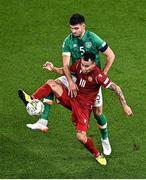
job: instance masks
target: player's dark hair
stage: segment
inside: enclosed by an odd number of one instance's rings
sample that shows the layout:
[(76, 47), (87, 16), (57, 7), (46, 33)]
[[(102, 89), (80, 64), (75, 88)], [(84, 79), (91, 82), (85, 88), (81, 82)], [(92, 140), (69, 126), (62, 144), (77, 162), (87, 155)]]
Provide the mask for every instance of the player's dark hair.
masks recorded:
[(85, 19), (83, 15), (76, 13), (77, 14), (73, 14), (70, 18), (70, 22), (69, 20), (70, 25), (74, 25), (81, 24), (85, 22)]
[(84, 62), (85, 61), (89, 61), (90, 60), (94, 62), (95, 62), (96, 57), (94, 53), (90, 52), (85, 52), (83, 55)]

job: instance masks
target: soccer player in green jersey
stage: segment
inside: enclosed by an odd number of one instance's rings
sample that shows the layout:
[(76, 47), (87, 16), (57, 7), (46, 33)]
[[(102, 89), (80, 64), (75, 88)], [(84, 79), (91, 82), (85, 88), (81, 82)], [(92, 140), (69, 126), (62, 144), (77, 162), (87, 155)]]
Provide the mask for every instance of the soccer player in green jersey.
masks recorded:
[[(68, 91), (70, 95), (73, 99), (77, 94), (77, 87), (75, 81), (75, 77), (71, 76), (71, 74), (69, 70), (69, 66), (70, 62), (72, 64), (76, 62), (77, 60), (81, 58), (85, 51), (89, 51), (95, 54), (96, 54), (96, 63), (101, 69), (101, 62), (100, 64), (99, 54), (100, 52), (104, 54), (106, 59), (106, 62), (103, 71), (106, 75), (107, 74), (115, 58), (115, 56), (113, 52), (106, 42), (104, 41), (98, 36), (94, 33), (87, 30), (86, 29), (85, 20), (84, 16), (83, 16), (79, 14), (73, 14), (70, 19), (70, 26), (71, 34), (68, 35), (65, 39), (63, 43), (62, 53), (63, 59), (63, 64), (66, 77), (64, 76), (57, 79), (60, 81), (68, 87)], [(101, 140), (103, 149), (103, 153), (106, 155), (110, 155), (111, 153), (111, 148), (108, 136), (107, 119), (103, 113), (103, 104), (101, 88), (97, 96), (95, 105), (93, 109), (94, 115), (101, 133)], [(50, 105), (46, 104), (45, 105), (45, 110), (40, 119), (34, 124), (29, 124), (26, 126), (32, 129), (42, 129), (47, 130), (48, 118), (48, 114), (50, 110)], [(50, 99), (52, 98), (52, 94), (49, 98)]]
[[(62, 50), (63, 60), (64, 69), (66, 77), (69, 83), (69, 85), (68, 89), (70, 93), (71, 97), (72, 97), (76, 96), (77, 92), (77, 88), (75, 83), (72, 79), (71, 72), (70, 74), (69, 67), (70, 61), (72, 61), (72, 65), (78, 58), (79, 60), (85, 51), (89, 51), (95, 54), (96, 54), (96, 63), (101, 69), (101, 65), (99, 55), (100, 52), (104, 54), (106, 58), (106, 62), (103, 71), (106, 75), (107, 74), (115, 58), (115, 56), (113, 52), (106, 42), (104, 41), (98, 36), (94, 33), (87, 30), (86, 29), (85, 20), (84, 16), (83, 16), (79, 14), (73, 14), (70, 19), (70, 26), (71, 34), (70, 34), (66, 37), (64, 41)], [(101, 132), (101, 140), (103, 148), (103, 152), (106, 156), (111, 154), (111, 148), (108, 136), (107, 121), (107, 119), (103, 113), (103, 104), (101, 88), (96, 98), (96, 102), (93, 109), (95, 119), (96, 119)]]

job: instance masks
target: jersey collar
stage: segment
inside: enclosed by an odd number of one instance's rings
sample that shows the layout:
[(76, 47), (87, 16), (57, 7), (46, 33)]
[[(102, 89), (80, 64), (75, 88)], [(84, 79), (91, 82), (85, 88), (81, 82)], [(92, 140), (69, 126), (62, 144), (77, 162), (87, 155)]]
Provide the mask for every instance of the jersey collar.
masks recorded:
[(79, 37), (81, 38), (75, 36), (71, 33), (73, 38), (78, 38), (76, 39), (84, 40), (86, 38), (87, 32), (88, 31), (85, 31), (82, 36), (83, 37)]
[(79, 39), (84, 40), (85, 39), (88, 31), (85, 31), (81, 38)]

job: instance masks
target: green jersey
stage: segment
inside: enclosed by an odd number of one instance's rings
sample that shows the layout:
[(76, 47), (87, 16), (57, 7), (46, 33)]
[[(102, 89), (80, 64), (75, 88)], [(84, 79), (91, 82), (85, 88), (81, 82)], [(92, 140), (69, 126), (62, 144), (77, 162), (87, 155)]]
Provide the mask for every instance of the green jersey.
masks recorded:
[(98, 36), (94, 33), (89, 31), (85, 31), (84, 35), (80, 38), (73, 35), (72, 33), (68, 35), (65, 39), (63, 43), (62, 52), (65, 55), (67, 55), (71, 56), (72, 64), (74, 64), (77, 60), (81, 58), (85, 51), (89, 51), (95, 54), (96, 56), (96, 63), (101, 69), (101, 65), (99, 57), (99, 53), (100, 51), (103, 52), (106, 50), (108, 46), (105, 41), (104, 41)]

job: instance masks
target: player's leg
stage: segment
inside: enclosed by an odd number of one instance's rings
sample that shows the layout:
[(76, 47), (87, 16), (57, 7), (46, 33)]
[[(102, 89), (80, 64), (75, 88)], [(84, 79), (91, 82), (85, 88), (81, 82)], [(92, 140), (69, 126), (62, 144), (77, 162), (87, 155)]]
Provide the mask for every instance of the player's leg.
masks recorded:
[[(51, 109), (52, 103), (51, 101), (53, 101), (54, 95), (53, 93), (49, 93), (51, 94), (45, 98), (44, 97), (43, 103), (44, 101), (44, 110), (42, 114), (41, 114), (39, 119), (36, 123), (30, 124), (31, 123), (25, 125), (27, 126), (27, 127), (34, 130), (41, 130), (43, 132), (48, 132), (48, 126), (49, 114)], [(48, 104), (48, 100), (49, 102), (51, 104)]]
[(111, 146), (109, 140), (108, 134), (107, 119), (105, 115), (103, 113), (103, 102), (101, 88), (100, 89), (100, 90), (97, 96), (94, 108), (93, 107), (94, 116), (96, 120), (101, 133), (101, 141), (103, 149), (103, 153), (106, 155), (110, 155), (111, 153)]
[[(54, 96), (52, 92), (49, 96), (44, 99), (44, 102), (46, 102), (46, 99), (49, 100), (50, 104), (46, 103), (44, 103), (44, 111), (40, 116), (39, 120), (37, 122), (47, 126), (48, 124), (49, 116), (52, 103)], [(60, 77), (55, 80), (58, 84), (62, 84), (67, 87), (68, 87), (68, 82), (66, 76), (62, 76)], [(73, 75), (73, 77), (72, 77), (75, 83), (76, 79)], [(32, 127), (32, 123), (31, 126), (29, 125), (26, 126), (30, 128)], [(34, 124), (36, 124), (35, 122)], [(57, 101), (58, 103), (58, 100)]]
[[(48, 83), (46, 83), (43, 85), (33, 94), (31, 96), (24, 91), (20, 89), (19, 91), (18, 89), (18, 94), (20, 98), (23, 102), (25, 106), (33, 99), (41, 99), (46, 97), (50, 94), (51, 90), (50, 85), (49, 87)], [(54, 80), (49, 80), (50, 82)]]
[[(26, 126), (32, 129), (32, 127), (35, 127), (37, 122), (42, 124), (44, 125), (45, 123), (47, 127), (48, 123), (48, 121), (50, 112), (51, 106), (53, 99), (54, 95), (53, 97), (53, 93), (52, 92), (52, 96), (49, 96), (44, 99), (45, 101), (46, 103), (46, 98), (47, 99), (51, 102), (49, 103), (51, 104), (45, 103), (44, 104), (44, 111), (41, 115), (39, 119), (36, 123), (29, 125)], [(62, 76), (60, 77), (55, 80), (58, 84), (62, 84), (67, 87), (68, 87), (68, 82), (66, 76)], [(44, 91), (44, 88), (46, 88), (46, 84), (45, 87), (43, 87), (40, 88), (39, 91), (36, 92), (39, 96), (40, 98), (40, 94), (42, 97), (42, 91)], [(77, 78), (73, 77), (73, 80), (76, 81), (76, 79)]]
[(95, 158), (101, 165), (106, 165), (107, 163), (106, 159), (104, 157), (99, 151), (96, 147), (92, 139), (93, 138), (87, 137), (87, 136), (85, 131), (80, 131), (78, 130), (76, 134), (76, 136), (77, 140), (78, 140), (82, 143), (83, 143), (85, 147)]
[[(49, 96), (49, 103), (51, 98), (52, 101), (53, 97), (53, 93), (51, 92), (59, 91), (60, 88), (56, 85), (59, 85), (53, 80), (48, 80), (47, 83), (46, 83), (43, 85), (38, 89), (36, 91), (31, 97), (31, 99), (41, 99), (47, 96), (48, 98)], [(50, 108), (50, 103), (49, 105), (47, 101), (46, 100), (45, 98), (45, 102), (47, 102), (45, 106), (44, 111), (41, 117), (42, 117), (44, 118), (40, 118), (36, 123), (32, 124), (27, 124), (27, 127), (32, 129), (35, 130), (40, 130), (44, 132), (47, 132), (48, 128), (47, 127), (48, 121), (47, 121)], [(20, 91), (18, 92), (19, 96), (24, 103), (24, 98), (21, 98), (24, 96), (20, 96), (20, 92)], [(21, 94), (26, 94), (25, 92), (21, 90), (22, 93)], [(58, 89), (57, 90), (54, 88), (58, 87)], [(26, 105), (28, 105), (26, 104), (30, 101), (28, 101), (28, 102), (24, 104)], [(27, 96), (29, 96), (28, 93)]]
[(106, 160), (96, 147), (92, 139), (93, 138), (87, 137), (86, 133), (88, 129), (89, 124), (89, 120), (91, 112), (91, 108), (90, 106), (86, 106), (86, 108), (82, 108), (84, 107), (84, 105), (77, 101), (73, 101), (71, 104), (72, 108), (72, 119), (74, 126), (75, 124), (76, 130), (76, 136), (77, 140), (78, 140), (82, 143), (83, 143), (85, 147), (95, 158), (101, 165), (106, 165)]
[(31, 96), (26, 93), (26, 92), (21, 89), (18, 90), (18, 95), (26, 107), (28, 103), (32, 100)]
[[(19, 96), (22, 101), (24, 102), (25, 106), (26, 106), (31, 99), (40, 99), (44, 97), (46, 98), (43, 99), (44, 105), (44, 110), (39, 119), (36, 123), (31, 124), (27, 124), (26, 126), (31, 129), (36, 130), (40, 130), (44, 132), (47, 132), (48, 130), (48, 126), (47, 128), (48, 123), (49, 113), (51, 108), (51, 104), (52, 106), (54, 96), (53, 93), (50, 93), (50, 88), (46, 82), (45, 84), (40, 87), (32, 96), (28, 95), (27, 93), (22, 90), (19, 90), (18, 93)], [(45, 97), (46, 96), (48, 97)]]
[(54, 98), (54, 94), (52, 93), (50, 93), (48, 97), (47, 95), (47, 97), (43, 99), (44, 105), (44, 110), (42, 114), (41, 113), (40, 117), (38, 121), (43, 124), (45, 124), (46, 127), (48, 125), (50, 110), (51, 112), (51, 107), (53, 103)]
[[(54, 94), (52, 92), (50, 95), (45, 98), (44, 97), (43, 103), (44, 101), (44, 110), (42, 114), (40, 116), (39, 120), (37, 122), (41, 123), (41, 121), (43, 125), (45, 122), (46, 127), (48, 124), (49, 116), (51, 108), (52, 103), (54, 98)], [(66, 77), (64, 76), (63, 76), (59, 77), (59, 78), (55, 80), (58, 84), (63, 84), (67, 87), (68, 86), (68, 82)]]

